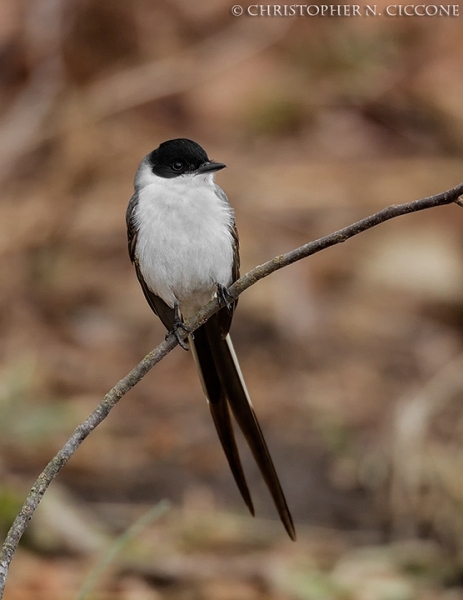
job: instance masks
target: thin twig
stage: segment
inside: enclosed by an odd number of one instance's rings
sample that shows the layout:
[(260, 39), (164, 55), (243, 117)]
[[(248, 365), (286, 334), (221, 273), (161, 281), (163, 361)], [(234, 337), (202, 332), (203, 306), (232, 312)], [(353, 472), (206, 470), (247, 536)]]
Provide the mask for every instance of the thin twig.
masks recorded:
[[(3, 596), (8, 570), (19, 542), (34, 512), (50, 484), (84, 440), (105, 418), (122, 397), (143, 378), (146, 373), (168, 354), (178, 343), (175, 336), (171, 336), (146, 356), (129, 374), (118, 382), (106, 395), (90, 416), (78, 426), (68, 440), (39, 476), (31, 490), (22, 508), (10, 528), (0, 554), (0, 600)], [(228, 291), (235, 299), (247, 289), (263, 278), (280, 269), (332, 246), (339, 244), (360, 233), (391, 219), (402, 215), (452, 203), (459, 203), (459, 198), (463, 193), (463, 183), (450, 190), (433, 196), (403, 204), (390, 206), (353, 224), (282, 255), (254, 268), (232, 285)], [(185, 324), (192, 332), (205, 323), (219, 308), (217, 300), (212, 300)]]
[(445, 192), (407, 203), (390, 206), (378, 212), (355, 223), (300, 247), (285, 254), (278, 256), (267, 262), (254, 268), (232, 285), (228, 291), (235, 298), (245, 290), (259, 280), (282, 268), (337, 244), (342, 243), (354, 236), (393, 218), (407, 214), (455, 202), (461, 205), (458, 199), (463, 193), (463, 183)]

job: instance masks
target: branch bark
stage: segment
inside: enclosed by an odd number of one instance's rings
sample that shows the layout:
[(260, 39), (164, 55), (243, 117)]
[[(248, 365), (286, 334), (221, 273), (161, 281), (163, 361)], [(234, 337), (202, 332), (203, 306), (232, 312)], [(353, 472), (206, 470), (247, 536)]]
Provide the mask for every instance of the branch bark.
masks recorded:
[[(78, 426), (64, 445), (41, 473), (34, 484), (23, 506), (14, 521), (7, 535), (0, 554), (0, 600), (2, 598), (10, 565), (20, 540), (40, 501), (51, 483), (86, 438), (106, 417), (123, 396), (143, 378), (147, 372), (165, 357), (178, 343), (174, 336), (170, 336), (152, 351), (127, 375), (116, 384), (105, 396), (101, 402), (86, 420)], [(285, 254), (280, 255), (261, 265), (256, 266), (232, 285), (229, 290), (232, 297), (236, 298), (255, 283), (276, 271), (325, 249), (343, 242), (356, 235), (398, 216), (453, 203), (463, 206), (460, 198), (463, 194), (463, 183), (451, 189), (433, 196), (398, 205), (393, 205), (346, 227), (302, 246)], [(208, 320), (219, 308), (218, 300), (212, 300), (185, 324), (194, 331)]]

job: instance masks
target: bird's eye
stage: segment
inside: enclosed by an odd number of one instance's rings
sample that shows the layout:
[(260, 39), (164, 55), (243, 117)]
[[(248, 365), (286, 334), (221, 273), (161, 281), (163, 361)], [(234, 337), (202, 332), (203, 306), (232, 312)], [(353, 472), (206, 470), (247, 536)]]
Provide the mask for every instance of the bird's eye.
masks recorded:
[(172, 169), (177, 172), (182, 170), (184, 166), (183, 162), (181, 161), (177, 161), (172, 164)]

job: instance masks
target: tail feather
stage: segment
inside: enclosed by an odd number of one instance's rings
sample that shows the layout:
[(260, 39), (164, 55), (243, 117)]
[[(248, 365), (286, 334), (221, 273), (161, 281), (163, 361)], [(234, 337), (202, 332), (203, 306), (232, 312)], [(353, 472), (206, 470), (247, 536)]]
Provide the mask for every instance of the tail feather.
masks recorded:
[(243, 470), (236, 443), (227, 400), (217, 373), (206, 333), (202, 327), (195, 332), (194, 338), (190, 338), (190, 347), (197, 366), (204, 392), (207, 398), (211, 413), (220, 441), (236, 483), (244, 501), (250, 512), (254, 517), (254, 508), (252, 500)]
[(230, 336), (222, 337), (215, 315), (195, 333), (194, 343), (196, 356), (205, 392), (208, 398), (215, 424), (223, 447), (234, 476), (242, 495), (252, 514), (254, 514), (252, 503), (239, 458), (228, 409), (224, 402), (226, 398), (233, 414), (249, 446), (271, 495), (285, 529), (292, 540), (296, 539), (294, 524), (277, 474), (262, 432), (250, 400), (233, 347)]

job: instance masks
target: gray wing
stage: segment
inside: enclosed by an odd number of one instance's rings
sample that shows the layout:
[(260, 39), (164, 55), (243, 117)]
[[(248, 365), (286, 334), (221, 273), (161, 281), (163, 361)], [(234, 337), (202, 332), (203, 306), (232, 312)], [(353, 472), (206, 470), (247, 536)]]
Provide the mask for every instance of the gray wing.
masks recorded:
[(138, 232), (135, 216), (136, 209), (138, 205), (138, 195), (136, 192), (132, 197), (128, 205), (126, 216), (128, 243), (128, 250), (130, 258), (135, 267), (136, 273), (138, 279), (145, 297), (149, 305), (155, 314), (160, 318), (166, 329), (170, 331), (173, 327), (174, 319), (174, 310), (169, 307), (161, 298), (153, 293), (148, 287), (141, 272), (136, 251)]
[[(235, 222), (233, 221), (231, 229), (231, 233), (233, 240), (233, 255), (232, 278), (232, 283), (239, 279), (240, 273), (239, 238)], [(229, 331), (234, 311), (238, 302), (236, 299), (232, 306), (220, 310), (218, 314), (219, 316), (219, 323), (223, 338), (225, 338)], [(222, 188), (216, 184), (215, 187), (215, 193), (222, 201), (229, 205), (228, 199)]]
[(136, 226), (135, 219), (135, 211), (138, 205), (138, 195), (136, 192), (131, 198), (128, 205), (126, 213), (126, 219), (128, 242), (128, 250), (130, 258), (133, 264), (135, 261), (135, 254), (138, 231)]

